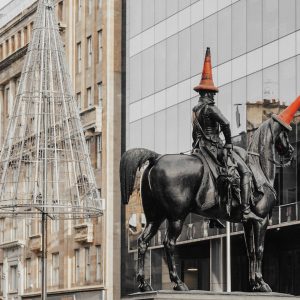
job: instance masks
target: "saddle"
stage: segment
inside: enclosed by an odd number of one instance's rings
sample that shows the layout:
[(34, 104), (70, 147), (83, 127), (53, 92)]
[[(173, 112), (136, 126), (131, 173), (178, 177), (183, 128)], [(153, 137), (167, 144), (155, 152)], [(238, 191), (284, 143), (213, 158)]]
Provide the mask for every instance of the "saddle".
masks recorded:
[[(236, 174), (236, 167), (231, 160), (228, 164), (228, 168), (223, 166), (213, 157), (210, 154), (203, 146), (194, 150), (191, 154), (196, 157), (201, 161), (204, 166), (204, 175), (202, 179), (202, 184), (198, 192), (197, 199), (199, 205), (200, 203), (202, 211), (208, 209), (216, 205), (226, 204), (228, 214), (230, 214), (231, 209), (232, 205), (232, 190), (234, 182), (237, 178), (238, 174)], [(208, 197), (204, 199), (200, 199), (200, 195), (204, 194), (208, 195)], [(208, 189), (205, 191), (203, 190)]]

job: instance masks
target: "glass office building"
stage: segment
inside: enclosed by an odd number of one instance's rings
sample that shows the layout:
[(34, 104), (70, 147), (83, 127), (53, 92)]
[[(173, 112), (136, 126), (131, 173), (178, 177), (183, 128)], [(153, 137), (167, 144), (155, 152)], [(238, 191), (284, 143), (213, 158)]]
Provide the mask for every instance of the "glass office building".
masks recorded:
[[(200, 82), (205, 49), (211, 47), (214, 81), (219, 90), (216, 100), (217, 105), (230, 121), (235, 142), (245, 147), (253, 132), (269, 116), (282, 110), (300, 94), (300, 1), (296, 0), (131, 0), (127, 1), (126, 47), (126, 148), (144, 147), (162, 154), (185, 152), (191, 150), (191, 112), (199, 97), (192, 89)], [(266, 238), (264, 268), (265, 279), (275, 291), (300, 294), (299, 282), (300, 278), (300, 190), (299, 186), (300, 118), (296, 116), (290, 138), (297, 154), (294, 163), (288, 168), (278, 168), (275, 185), (278, 195), (278, 199)], [(179, 238), (177, 250), (177, 261), (181, 276), (191, 289), (224, 290), (226, 285), (225, 234), (223, 230), (209, 229), (206, 220), (199, 216), (189, 215)], [(123, 295), (136, 290), (135, 271), (137, 258), (136, 239), (143, 228), (145, 221), (137, 190), (126, 209), (124, 228), (126, 235), (123, 244)], [(154, 289), (171, 288), (162, 246), (165, 229), (164, 223), (151, 243), (146, 259), (146, 273)], [(232, 225), (232, 250), (232, 289), (247, 291), (248, 287), (248, 266), (241, 224)]]

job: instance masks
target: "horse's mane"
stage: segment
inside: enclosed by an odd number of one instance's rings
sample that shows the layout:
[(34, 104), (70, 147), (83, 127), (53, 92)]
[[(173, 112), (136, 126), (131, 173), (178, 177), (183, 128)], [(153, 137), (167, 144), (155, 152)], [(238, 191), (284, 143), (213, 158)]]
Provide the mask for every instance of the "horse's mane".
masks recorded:
[[(270, 147), (270, 135), (268, 132), (270, 129), (270, 124), (272, 121), (272, 119), (267, 119), (269, 120), (264, 121), (255, 132), (250, 143), (248, 148), (249, 156), (249, 161), (250, 165), (254, 166), (255, 165), (256, 166), (256, 170), (268, 180), (268, 176), (266, 172), (267, 168), (267, 164), (268, 162), (266, 158), (265, 157), (265, 152), (268, 151), (267, 148)], [(258, 154), (259, 156), (256, 155)]]
[(250, 143), (248, 147), (248, 151), (255, 152), (259, 154), (261, 153), (266, 144), (265, 144), (267, 136), (267, 131), (269, 130), (269, 126), (271, 121), (271, 119), (268, 119), (261, 124), (255, 132)]

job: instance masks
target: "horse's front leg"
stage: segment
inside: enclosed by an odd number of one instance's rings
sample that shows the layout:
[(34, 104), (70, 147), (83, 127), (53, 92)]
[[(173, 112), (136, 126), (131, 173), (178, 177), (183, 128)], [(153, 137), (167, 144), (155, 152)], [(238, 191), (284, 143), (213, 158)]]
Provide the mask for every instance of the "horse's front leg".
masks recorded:
[(249, 269), (249, 283), (252, 291), (255, 287), (255, 272), (256, 262), (255, 255), (254, 238), (253, 225), (252, 221), (248, 221), (243, 223), (244, 231), (244, 235), (246, 246), (248, 259)]
[(138, 263), (137, 280), (139, 284), (139, 288), (141, 292), (144, 292), (153, 290), (151, 286), (145, 279), (144, 267), (145, 255), (146, 252), (150, 242), (152, 238), (156, 233), (161, 223), (162, 222), (148, 222), (144, 230), (138, 239)]
[(176, 243), (176, 241), (181, 232), (183, 224), (183, 220), (178, 220), (176, 221), (169, 221), (167, 234), (166, 235), (164, 242), (164, 246), (166, 254), (166, 258), (168, 266), (170, 278), (171, 281), (175, 283), (174, 290), (181, 291), (187, 291), (188, 289), (186, 285), (181, 280), (178, 275), (176, 268), (176, 265), (174, 255)]
[(255, 254), (256, 258), (255, 273), (255, 279), (256, 285), (255, 290), (261, 292), (272, 292), (272, 290), (268, 284), (263, 280), (262, 271), (262, 263), (264, 251), (264, 248), (265, 236), (268, 224), (269, 219), (268, 215), (263, 221), (262, 223), (255, 221), (253, 222), (254, 228), (254, 232)]

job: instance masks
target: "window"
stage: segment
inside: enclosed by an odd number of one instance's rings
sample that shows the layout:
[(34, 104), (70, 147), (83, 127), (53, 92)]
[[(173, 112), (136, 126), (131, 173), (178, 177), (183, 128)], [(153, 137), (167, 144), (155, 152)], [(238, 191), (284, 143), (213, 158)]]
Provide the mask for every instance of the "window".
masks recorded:
[(102, 34), (102, 30), (99, 30), (98, 33), (98, 62), (101, 62), (102, 61), (103, 51), (103, 47)]
[(85, 281), (90, 281), (90, 249), (91, 248), (87, 247), (85, 249)]
[(27, 258), (26, 261), (26, 288), (28, 289), (32, 287), (32, 275), (31, 271), (32, 273), (31, 267), (32, 269), (31, 262), (31, 258)]
[(2, 218), (0, 220), (0, 243), (3, 243), (4, 241), (4, 229), (5, 231), (4, 223), (5, 225), (4, 220), (6, 219)]
[(20, 48), (22, 47), (21, 40), (21, 31), (18, 31), (17, 38), (17, 47)]
[(97, 169), (100, 169), (102, 165), (102, 135), (99, 135), (96, 137), (97, 141), (97, 162), (96, 160), (97, 165)]
[(11, 44), (12, 52), (15, 52), (16, 49), (15, 44), (15, 36), (13, 35), (11, 39)]
[(62, 1), (58, 3), (58, 20), (60, 23), (63, 19), (63, 1)]
[(9, 40), (6, 40), (5, 44), (6, 46), (6, 56), (9, 56), (10, 54), (9, 44)]
[(80, 281), (80, 254), (79, 249), (75, 249), (74, 257), (75, 263), (75, 283), (79, 283)]
[(0, 293), (3, 293), (2, 279), (3, 277), (3, 264), (0, 264)]
[(10, 96), (10, 91), (9, 87), (6, 87), (5, 92), (5, 101), (7, 104), (7, 116), (11, 115), (10, 114), (10, 110), (11, 104), (10, 106), (11, 101)]
[(89, 139), (86, 139), (86, 142), (88, 154), (90, 154), (90, 150), (91, 146), (90, 148), (91, 141), (90, 137)]
[(28, 30), (27, 26), (25, 27), (24, 28), (24, 33), (23, 31), (24, 39), (24, 44), (25, 46), (28, 42)]
[(16, 219), (12, 219), (12, 237), (11, 235), (12, 241), (13, 241), (17, 239), (17, 224)]
[(80, 21), (81, 21), (82, 7), (82, 0), (77, 0), (77, 20)]
[(81, 46), (81, 42), (77, 43), (77, 73), (80, 73), (81, 72), (82, 56)]
[(97, 84), (98, 88), (98, 104), (99, 108), (101, 108), (102, 110), (103, 106), (103, 87), (102, 82), (101, 82)]
[(42, 284), (42, 260), (40, 256), (38, 257), (37, 258), (37, 270), (38, 274), (37, 279), (37, 288), (40, 288)]
[(53, 253), (52, 256), (52, 286), (57, 286), (59, 283), (59, 253)]
[(31, 224), (32, 226), (31, 220), (30, 218), (26, 218), (25, 221), (25, 234), (26, 238), (30, 237), (31, 235), (31, 227), (32, 229)]
[(93, 5), (92, 0), (88, 0), (88, 14), (91, 15), (92, 13), (92, 3)]
[(1, 43), (0, 48), (0, 61), (3, 60), (4, 56), (3, 51), (3, 46)]
[(97, 281), (101, 280), (101, 252), (101, 245), (97, 245), (96, 248), (96, 279)]
[(76, 100), (79, 111), (80, 110), (82, 109), (81, 102), (81, 92), (78, 92), (76, 95)]
[(51, 220), (51, 227), (52, 233), (58, 233), (59, 231), (59, 226), (60, 222), (59, 224), (59, 219), (55, 219)]
[(16, 292), (18, 290), (18, 286), (17, 269), (17, 265), (11, 265), (10, 268), (10, 275), (9, 280), (10, 278), (9, 287), (9, 291), (12, 292)]
[(87, 88), (87, 95), (88, 107), (91, 107), (93, 104), (92, 98), (91, 87)]
[(90, 67), (91, 67), (92, 63), (92, 38), (90, 35), (87, 39), (87, 66)]

